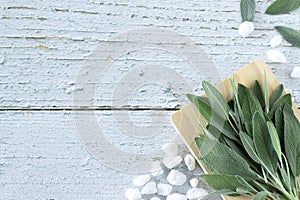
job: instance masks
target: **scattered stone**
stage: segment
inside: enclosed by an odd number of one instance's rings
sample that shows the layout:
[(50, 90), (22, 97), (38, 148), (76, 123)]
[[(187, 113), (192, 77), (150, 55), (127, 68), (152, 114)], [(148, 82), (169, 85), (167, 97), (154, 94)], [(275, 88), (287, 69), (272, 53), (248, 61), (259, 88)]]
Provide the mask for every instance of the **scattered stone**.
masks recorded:
[(192, 178), (189, 182), (191, 186), (191, 187), (196, 188), (198, 185), (198, 179), (196, 178)]
[(156, 183), (154, 182), (150, 182), (148, 183), (142, 188), (141, 193), (141, 194), (145, 195), (143, 194), (147, 195), (151, 194), (155, 194), (157, 191)]
[(162, 146), (162, 150), (163, 150), (165, 154), (171, 157), (173, 157), (177, 156), (178, 152), (178, 147), (176, 143), (168, 143)]
[(200, 199), (201, 199), (209, 193), (205, 190), (201, 188), (193, 188), (189, 190), (188, 189), (186, 196), (189, 200)]
[(295, 79), (300, 78), (300, 67), (294, 67), (294, 68), (291, 74), (291, 77)]
[(182, 161), (182, 157), (180, 156), (177, 156), (173, 157), (167, 157), (163, 158), (163, 161), (162, 161), (167, 168), (170, 169), (171, 169), (179, 165)]
[(269, 50), (267, 54), (267, 57), (270, 61), (279, 63), (283, 63), (287, 62), (285, 55), (281, 52), (277, 50)]
[(172, 188), (174, 187), (170, 186), (172, 185), (166, 184), (159, 183), (157, 186), (157, 194), (163, 196), (167, 196), (172, 192)]
[(142, 186), (146, 184), (146, 183), (150, 181), (150, 176), (148, 175), (141, 175), (139, 176), (135, 178), (134, 177), (133, 184), (136, 186)]
[(167, 181), (172, 185), (180, 186), (184, 184), (186, 180), (186, 176), (184, 174), (177, 170), (171, 170), (167, 177)]
[(241, 23), (238, 29), (239, 36), (240, 34), (243, 37), (248, 37), (254, 30), (254, 26), (252, 22), (246, 21), (242, 23)]
[(172, 194), (168, 196), (167, 196), (166, 200), (187, 200), (186, 196), (178, 193), (174, 193)]
[(152, 167), (151, 172), (152, 176), (156, 177), (162, 175), (164, 173), (163, 169), (162, 169), (159, 161), (154, 161), (152, 165)]
[(185, 156), (184, 161), (188, 169), (191, 171), (195, 169), (195, 161), (194, 157), (190, 154), (189, 154)]
[(149, 200), (162, 200), (158, 197), (153, 197)]
[(281, 44), (283, 40), (281, 36), (279, 35), (274, 36), (271, 40), (270, 43), (270, 44), (272, 48), (279, 46)]
[(128, 188), (127, 187), (125, 194), (126, 198), (129, 200), (138, 200), (142, 198), (140, 191), (138, 189)]

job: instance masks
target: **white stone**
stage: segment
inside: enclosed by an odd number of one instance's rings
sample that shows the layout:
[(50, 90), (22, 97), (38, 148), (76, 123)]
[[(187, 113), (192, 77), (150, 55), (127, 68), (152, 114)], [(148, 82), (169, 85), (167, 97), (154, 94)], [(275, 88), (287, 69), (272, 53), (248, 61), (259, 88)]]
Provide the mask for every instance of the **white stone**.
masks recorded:
[(167, 177), (167, 181), (172, 185), (180, 186), (184, 184), (186, 180), (186, 176), (184, 174), (177, 170), (171, 170)]
[(133, 179), (133, 184), (136, 186), (142, 186), (146, 184), (146, 183), (150, 181), (150, 176), (148, 175), (140, 175)]
[(152, 167), (151, 172), (152, 176), (156, 177), (162, 175), (164, 173), (163, 169), (162, 169), (159, 161), (155, 161), (152, 163)]
[(128, 188), (127, 187), (125, 194), (126, 198), (129, 200), (138, 200), (142, 198), (140, 191), (138, 189)]
[(205, 190), (201, 188), (193, 188), (189, 190), (188, 189), (186, 196), (189, 200), (200, 199), (201, 199), (209, 193)]
[(167, 196), (166, 200), (187, 200), (186, 196), (182, 194), (176, 193), (174, 193), (172, 194), (168, 196)]
[(295, 79), (298, 78), (300, 78), (300, 67), (294, 67), (294, 68), (291, 74), (291, 77)]
[(153, 197), (149, 200), (162, 200), (158, 197)]
[(196, 178), (192, 178), (189, 182), (191, 186), (191, 187), (196, 188), (198, 185), (198, 179)]
[(158, 191), (157, 190), (156, 183), (154, 182), (150, 182), (148, 183), (142, 188), (141, 193), (142, 194), (147, 194), (145, 195), (154, 194)]
[(177, 156), (173, 157), (167, 157), (163, 158), (163, 161), (162, 161), (167, 168), (170, 169), (171, 169), (179, 165), (182, 161), (183, 160), (181, 156)]
[(267, 57), (270, 61), (280, 63), (285, 63), (287, 61), (285, 55), (281, 52), (277, 50), (269, 50), (267, 54)]
[(246, 21), (244, 22), (239, 25), (238, 31), (239, 35), (241, 35), (243, 37), (248, 37), (254, 30), (254, 26), (252, 22)]
[(157, 194), (163, 196), (168, 196), (172, 191), (173, 187), (171, 185), (167, 184), (159, 183), (157, 186)]
[(173, 157), (177, 155), (178, 153), (178, 147), (176, 143), (168, 143), (162, 146), (162, 150), (163, 150), (165, 154), (171, 157), (173, 156)]
[(270, 43), (270, 44), (272, 48), (279, 46), (281, 44), (283, 40), (281, 36), (279, 35), (274, 36), (271, 40)]
[(195, 161), (194, 157), (190, 154), (189, 154), (185, 156), (184, 161), (187, 167), (190, 171), (195, 169)]

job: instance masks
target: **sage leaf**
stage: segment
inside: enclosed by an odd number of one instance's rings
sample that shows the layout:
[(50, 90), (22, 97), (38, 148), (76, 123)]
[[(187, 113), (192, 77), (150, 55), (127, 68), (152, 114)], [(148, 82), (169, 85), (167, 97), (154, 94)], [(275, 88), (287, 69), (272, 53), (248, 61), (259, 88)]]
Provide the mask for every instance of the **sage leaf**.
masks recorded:
[(256, 80), (255, 79), (252, 90), (255, 95), (261, 104), (262, 106), (263, 104), (263, 93), (260, 85), (258, 81)]
[(238, 194), (234, 191), (227, 189), (221, 189), (223, 190), (218, 190), (210, 193), (202, 198), (202, 200), (205, 200), (216, 196), (223, 195), (236, 195)]
[(260, 160), (256, 152), (253, 141), (250, 136), (249, 136), (245, 133), (244, 132), (240, 132), (240, 137), (243, 145), (245, 149), (248, 154), (256, 163), (260, 163)]
[(209, 83), (205, 81), (203, 81), (202, 84), (204, 90), (207, 96), (211, 107), (214, 108), (215, 113), (212, 113), (212, 115), (217, 113), (222, 119), (226, 119), (228, 118), (228, 114), (230, 110), (230, 109), (227, 103), (224, 98), (218, 90), (213, 86)]
[(211, 111), (212, 109), (208, 100), (202, 97), (191, 94), (186, 94), (187, 97), (196, 107), (205, 120), (209, 122), (211, 118)]
[(239, 187), (241, 187), (241, 185), (238, 181), (234, 175), (220, 174), (204, 174), (199, 176), (208, 183), (207, 184), (212, 188), (216, 190), (220, 190), (225, 189), (234, 190), (234, 191)]
[(276, 129), (272, 122), (269, 122), (268, 120), (267, 125), (268, 129), (273, 147), (276, 152), (279, 159), (282, 160), (281, 157), (281, 147), (279, 137)]
[(287, 94), (283, 96), (276, 102), (275, 102), (272, 108), (268, 114), (269, 118), (272, 119), (273, 119), (275, 114), (276, 110), (280, 108), (281, 108), (282, 110), (285, 105), (286, 104), (291, 106), (292, 104), (291, 94)]
[(284, 120), (284, 137), (285, 149), (286, 157), (290, 166), (293, 175), (296, 177), (300, 175), (300, 123), (294, 114), (291, 106), (287, 105), (285, 105), (283, 110)]
[(287, 42), (295, 46), (300, 48), (300, 32), (295, 30), (294, 29), (282, 26), (276, 26), (275, 28), (282, 36)]
[(271, 15), (288, 14), (292, 11), (295, 10), (300, 7), (300, 1), (298, 0), (278, 0), (276, 1), (268, 7), (265, 13)]
[(261, 113), (257, 112), (256, 112), (253, 118), (253, 140), (256, 151), (260, 161), (261, 161), (270, 172), (274, 173), (277, 166), (277, 163), (276, 153), (274, 149), (271, 141), (268, 132), (267, 124), (264, 117)]
[(264, 94), (265, 110), (267, 114), (269, 111), (269, 89), (267, 77), (265, 69), (264, 71)]
[(284, 147), (284, 127), (283, 112), (281, 108), (278, 108), (275, 113), (275, 120), (276, 128), (279, 138), (280, 142), (282, 147)]
[(256, 189), (242, 177), (238, 176), (236, 176), (236, 178), (238, 182), (239, 183), (246, 189), (247, 189), (248, 192), (256, 192)]
[(280, 84), (274, 91), (271, 97), (270, 102), (270, 107), (272, 107), (277, 100), (282, 96), (283, 90), (284, 89), (282, 84)]
[(253, 21), (253, 20), (255, 16), (255, 9), (256, 5), (255, 0), (241, 0), (240, 3), (241, 16), (243, 21)]
[(265, 200), (268, 195), (269, 194), (265, 191), (260, 191), (262, 192), (258, 192), (254, 197), (253, 195), (253, 200)]
[[(218, 142), (217, 141), (211, 150), (211, 151), (207, 153), (204, 157), (202, 157), (199, 159), (202, 164), (211, 168), (217, 173), (221, 174), (236, 175), (242, 176), (246, 180), (255, 180), (257, 177), (255, 173), (251, 169), (249, 165), (245, 159), (244, 159), (238, 154), (227, 146)], [(200, 155), (201, 153), (201, 148), (200, 150)]]

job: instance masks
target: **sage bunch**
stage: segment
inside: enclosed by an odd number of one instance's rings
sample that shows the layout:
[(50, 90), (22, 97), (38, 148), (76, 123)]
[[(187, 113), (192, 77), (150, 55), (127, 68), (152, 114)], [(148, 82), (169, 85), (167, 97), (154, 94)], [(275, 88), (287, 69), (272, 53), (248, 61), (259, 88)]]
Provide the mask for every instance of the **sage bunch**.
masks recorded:
[(204, 197), (207, 198), (218, 195), (242, 196), (247, 196), (255, 200), (299, 200), (300, 192), (299, 180), (300, 172), (300, 124), (293, 111), (292, 104), (291, 94), (285, 94), (283, 85), (279, 85), (269, 97), (269, 93), (266, 74), (262, 88), (258, 81), (254, 81), (252, 87), (248, 88), (241, 84), (236, 85), (234, 78), (231, 79), (232, 98), (228, 103), (218, 90), (208, 82), (203, 81), (202, 85), (205, 92), (205, 97), (187, 94), (188, 99), (195, 105), (205, 122), (198, 122), (205, 136), (198, 136), (195, 140), (200, 152), (201, 157), (199, 159), (202, 165), (213, 173), (200, 175), (215, 191)]

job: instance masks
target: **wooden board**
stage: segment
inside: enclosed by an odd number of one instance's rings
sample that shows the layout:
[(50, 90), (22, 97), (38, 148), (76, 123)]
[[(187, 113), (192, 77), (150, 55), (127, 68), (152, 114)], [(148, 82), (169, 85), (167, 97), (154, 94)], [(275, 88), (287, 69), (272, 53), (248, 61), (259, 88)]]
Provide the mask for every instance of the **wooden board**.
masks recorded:
[[(173, 125), (195, 158), (199, 158), (199, 152), (197, 147), (194, 141), (194, 138), (199, 135), (203, 135), (198, 124), (199, 119), (202, 120), (200, 115), (192, 103), (189, 103), (171, 116), (171, 121)], [(279, 82), (264, 62), (259, 60), (256, 60), (245, 66), (236, 72), (235, 71), (234, 76), (236, 83), (241, 83), (247, 87), (251, 87), (254, 81), (254, 80), (258, 80), (261, 85), (263, 85), (264, 79), (264, 72), (265, 70), (268, 78), (269, 95), (271, 96), (275, 88), (280, 84)], [(215, 86), (221, 93), (227, 101), (231, 99), (232, 95), (232, 92), (230, 84), (231, 75), (224, 80), (220, 83)], [(297, 118), (300, 120), (300, 111), (294, 103), (293, 108), (294, 112)], [(241, 199), (249, 199), (247, 198), (240, 198), (242, 197), (235, 198), (226, 196), (222, 198), (226, 200)], [(207, 170), (201, 166), (206, 172)], [(200, 165), (202, 164), (198, 162)]]

